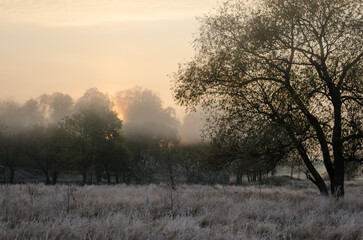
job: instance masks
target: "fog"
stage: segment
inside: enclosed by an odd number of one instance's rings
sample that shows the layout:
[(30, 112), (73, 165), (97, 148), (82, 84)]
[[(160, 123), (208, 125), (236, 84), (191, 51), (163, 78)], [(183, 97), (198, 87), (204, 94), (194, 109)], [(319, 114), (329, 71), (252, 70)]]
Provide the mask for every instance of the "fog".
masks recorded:
[(29, 99), (22, 103), (11, 100), (0, 100), (0, 126), (15, 130), (19, 130), (40, 125), (57, 124), (67, 116), (71, 115), (80, 109), (91, 107), (95, 109), (108, 109), (116, 111), (119, 117), (123, 122), (122, 131), (126, 138), (133, 138), (144, 137), (151, 138), (155, 137), (166, 138), (172, 138), (179, 141), (184, 144), (196, 143), (200, 141), (200, 131), (202, 128), (202, 115), (199, 111), (185, 115), (181, 120), (177, 118), (175, 109), (169, 106), (165, 106), (159, 94), (149, 89), (138, 87), (121, 90), (112, 96), (103, 92), (96, 88), (92, 88), (85, 91), (81, 97), (77, 99), (66, 93), (44, 93), (37, 97)]
[(151, 91), (140, 88), (136, 88), (118, 92), (115, 97), (116, 101), (116, 108), (123, 116), (125, 122), (124, 127), (125, 136), (138, 135), (144, 135), (148, 137), (156, 136), (177, 138), (178, 134), (177, 134), (180, 123), (176, 118), (174, 109), (170, 107), (163, 107), (162, 102), (159, 96)]
[(21, 0), (17, 1), (1, 1), (0, 6), (1, 17), (0, 26), (0, 85), (0, 99), (6, 99), (11, 98), (18, 102), (24, 102), (31, 98), (35, 98), (43, 93), (59, 92), (68, 94), (75, 98), (80, 98), (86, 89), (96, 87), (102, 91), (113, 95), (120, 90), (140, 86), (157, 91), (164, 103), (175, 108), (178, 116), (182, 118), (183, 110), (174, 104), (170, 88), (170, 80), (169, 75), (176, 71), (179, 63), (192, 57), (193, 51), (190, 44), (193, 40), (193, 35), (197, 30), (199, 25), (196, 16), (200, 16), (215, 6), (217, 0), (203, 0), (199, 1), (183, 0), (132, 0), (117, 0), (103, 1), (99, 0), (59, 1), (31, 0)]

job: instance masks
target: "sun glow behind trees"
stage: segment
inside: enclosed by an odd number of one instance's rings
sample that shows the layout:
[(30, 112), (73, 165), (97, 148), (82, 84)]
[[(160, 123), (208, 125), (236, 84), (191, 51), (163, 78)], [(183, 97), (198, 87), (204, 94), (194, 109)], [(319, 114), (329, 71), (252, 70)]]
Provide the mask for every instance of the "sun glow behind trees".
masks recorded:
[(211, 9), (217, 1), (211, 0), (194, 1), (190, 0), (139, 0), (135, 1), (127, 0), (112, 0), (108, 1), (96, 0), (59, 1), (33, 0), (22, 0), (18, 1), (0, 1), (0, 54), (0, 82), (2, 86), (0, 93), (2, 99), (11, 98), (17, 101), (21, 102), (44, 93), (55, 92), (65, 92), (77, 98), (81, 96), (85, 89), (97, 87), (101, 90), (112, 94), (121, 88), (125, 89), (140, 86), (159, 92), (162, 99), (167, 105), (176, 108), (179, 117), (183, 115), (183, 111), (174, 104), (170, 91), (170, 79), (166, 76), (176, 70), (176, 63), (191, 56), (192, 52), (189, 48), (193, 33), (197, 30), (198, 24), (195, 17), (203, 14)]

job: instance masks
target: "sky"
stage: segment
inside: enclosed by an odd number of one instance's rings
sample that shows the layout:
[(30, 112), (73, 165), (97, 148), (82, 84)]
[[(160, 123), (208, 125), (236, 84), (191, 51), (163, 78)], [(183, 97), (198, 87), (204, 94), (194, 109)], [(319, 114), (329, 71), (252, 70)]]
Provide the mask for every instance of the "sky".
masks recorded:
[(217, 0), (64, 0), (0, 0), (0, 99), (11, 99), (21, 102), (44, 93), (60, 92), (69, 94), (76, 98), (80, 97), (87, 89), (95, 87), (111, 95), (121, 90), (139, 86), (150, 89), (159, 93), (165, 105), (175, 107), (179, 116), (183, 113), (183, 109), (175, 105), (172, 98), (170, 75), (178, 69), (178, 63), (184, 62), (190, 59), (194, 53), (191, 44), (193, 37), (197, 32), (199, 24), (195, 17), (205, 15), (217, 6)]

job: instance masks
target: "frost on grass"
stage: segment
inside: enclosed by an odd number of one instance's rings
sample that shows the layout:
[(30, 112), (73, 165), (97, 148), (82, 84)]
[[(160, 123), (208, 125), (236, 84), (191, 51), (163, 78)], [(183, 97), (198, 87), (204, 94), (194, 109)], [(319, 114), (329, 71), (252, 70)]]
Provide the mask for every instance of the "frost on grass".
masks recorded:
[(221, 186), (180, 186), (172, 194), (167, 186), (150, 185), (146, 186), (87, 186), (83, 187), (28, 185), (0, 185), (0, 239), (347, 239), (363, 239), (363, 203), (362, 196), (363, 190), (362, 181), (347, 185), (347, 196), (340, 200), (322, 198), (316, 190), (307, 186), (295, 190), (293, 186), (273, 188), (249, 186), (250, 187)]

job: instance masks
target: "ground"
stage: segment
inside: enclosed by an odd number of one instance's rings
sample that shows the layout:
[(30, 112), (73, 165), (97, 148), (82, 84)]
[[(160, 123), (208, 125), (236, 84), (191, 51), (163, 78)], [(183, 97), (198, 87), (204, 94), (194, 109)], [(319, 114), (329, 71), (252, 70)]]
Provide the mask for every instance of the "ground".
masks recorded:
[(333, 239), (363, 239), (363, 181), (347, 182), (346, 196), (340, 200), (321, 197), (313, 185), (303, 181), (294, 181), (282, 186), (257, 185), (251, 186), (223, 186), (179, 185), (176, 191), (172, 191), (167, 185), (134, 186), (118, 185), (87, 186), (83, 187), (66, 185), (46, 186), (42, 184), (14, 185), (0, 185), (0, 239), (199, 239)]

